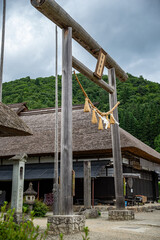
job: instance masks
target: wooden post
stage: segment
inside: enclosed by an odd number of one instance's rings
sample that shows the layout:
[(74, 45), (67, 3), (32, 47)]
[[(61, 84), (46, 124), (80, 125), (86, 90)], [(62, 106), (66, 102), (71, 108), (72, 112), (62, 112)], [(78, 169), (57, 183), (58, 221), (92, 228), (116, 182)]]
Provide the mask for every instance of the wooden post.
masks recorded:
[(40, 189), (40, 181), (38, 181), (38, 185), (37, 194), (37, 198), (39, 202)]
[(53, 213), (54, 215), (58, 215), (59, 213), (59, 192), (58, 175), (58, 35), (57, 26), (55, 26), (55, 62), (55, 147), (54, 164), (54, 176), (53, 193)]
[(94, 178), (92, 178), (92, 209), (94, 206)]
[(1, 60), (0, 65), (0, 102), (2, 102), (2, 90), (3, 74), (3, 64), (4, 54), (4, 50), (5, 34), (5, 23), (6, 7), (6, 0), (3, 0), (3, 15), (2, 30), (1, 45), (1, 57), (0, 62)]
[(68, 27), (70, 28), (64, 29), (62, 31), (62, 111), (61, 116), (62, 114), (61, 125), (61, 170), (60, 179), (61, 177), (60, 185), (61, 203), (60, 210), (62, 215), (72, 215), (73, 211), (73, 207), (72, 184), (72, 28)]
[[(116, 124), (111, 124), (111, 128), (112, 144), (112, 150), (114, 166), (114, 180), (115, 186), (116, 204), (116, 208), (119, 209), (124, 209), (125, 207), (125, 201), (123, 193), (123, 176), (122, 163), (121, 148), (120, 141), (119, 126)], [(117, 102), (117, 98), (116, 83), (115, 69), (113, 68), (108, 70), (108, 79), (110, 86), (112, 86), (114, 89), (114, 93), (113, 93), (109, 95), (110, 109), (114, 107)], [(113, 113), (114, 117), (118, 123), (118, 109), (116, 108)]]
[(91, 208), (91, 162), (89, 161), (84, 161), (84, 207), (87, 208)]

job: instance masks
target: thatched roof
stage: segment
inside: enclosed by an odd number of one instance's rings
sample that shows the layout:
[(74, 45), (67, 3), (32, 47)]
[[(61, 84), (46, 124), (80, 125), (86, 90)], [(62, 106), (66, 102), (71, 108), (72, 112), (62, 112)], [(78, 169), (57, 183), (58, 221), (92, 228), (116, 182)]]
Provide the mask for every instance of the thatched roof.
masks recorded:
[[(6, 157), (14, 155), (25, 152), (29, 155), (44, 155), (54, 154), (54, 138), (55, 116), (53, 107), (48, 109), (42, 109), (29, 111), (19, 113), (20, 117), (27, 125), (32, 130), (33, 134), (32, 136), (20, 137), (14, 137), (0, 138), (0, 157)], [(75, 158), (89, 157), (98, 156), (112, 156), (111, 134), (110, 130), (98, 130), (98, 126), (91, 123), (91, 113), (84, 113), (82, 107), (73, 107), (73, 153)], [(160, 154), (124, 130), (120, 128), (121, 148), (123, 153), (128, 153), (145, 159), (153, 162), (160, 163)], [(59, 148), (60, 146), (60, 117), (61, 113), (59, 109)]]
[(27, 108), (26, 102), (24, 102), (22, 103), (8, 104), (8, 108), (9, 107), (13, 110), (19, 115), (21, 112), (28, 111), (28, 106)]
[(31, 135), (31, 132), (27, 125), (23, 122), (23, 120), (19, 118), (17, 114), (11, 108), (0, 102), (0, 137), (13, 136), (22, 136)]

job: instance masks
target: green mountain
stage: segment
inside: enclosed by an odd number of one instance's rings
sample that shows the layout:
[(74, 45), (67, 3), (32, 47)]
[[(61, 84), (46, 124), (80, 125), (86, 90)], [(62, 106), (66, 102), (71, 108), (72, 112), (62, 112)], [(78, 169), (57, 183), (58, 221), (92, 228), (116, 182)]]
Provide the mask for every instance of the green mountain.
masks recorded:
[[(120, 101), (119, 110), (119, 119), (121, 127), (148, 145), (160, 152), (160, 84), (148, 81), (141, 76), (137, 77), (128, 74), (129, 77), (127, 81), (123, 83), (117, 80), (117, 89), (118, 101)], [(22, 78), (14, 81), (3, 83), (3, 102), (7, 104), (22, 102), (27, 102), (27, 106), (31, 109), (51, 107), (55, 106), (55, 78), (54, 76), (42, 78), (30, 79), (30, 77)], [(109, 98), (108, 93), (96, 85), (81, 74), (78, 74), (78, 77), (85, 90), (92, 102), (99, 102), (98, 108), (102, 111), (109, 111)], [(73, 105), (84, 104), (84, 96), (74, 76), (73, 77)], [(61, 76), (59, 76), (58, 86), (59, 94), (59, 105), (61, 105)], [(103, 78), (107, 83), (108, 77), (104, 76)]]

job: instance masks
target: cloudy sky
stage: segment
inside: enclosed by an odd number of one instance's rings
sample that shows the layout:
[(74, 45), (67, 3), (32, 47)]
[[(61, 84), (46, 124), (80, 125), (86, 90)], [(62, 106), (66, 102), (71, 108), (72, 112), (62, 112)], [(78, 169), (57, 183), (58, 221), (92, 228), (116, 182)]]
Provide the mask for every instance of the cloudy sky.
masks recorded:
[[(143, 77), (149, 80), (160, 83), (160, 0), (57, 0), (57, 3), (61, 5), (77, 22), (83, 26), (86, 31), (98, 42), (125, 71), (137, 76), (143, 75)], [(9, 81), (28, 76), (32, 78), (48, 76), (54, 75), (55, 71), (55, 25), (38, 11), (30, 4), (30, 0), (6, 0), (7, 4), (6, 21), (6, 34), (4, 68), (4, 74), (3, 81)], [(91, 56), (75, 42), (73, 42), (73, 55), (89, 67), (94, 72), (97, 61)], [(59, 74), (61, 74), (61, 28), (58, 32), (59, 50)], [(2, 20), (2, 0), (0, 0), (0, 31)], [(106, 69), (103, 74), (108, 74)]]

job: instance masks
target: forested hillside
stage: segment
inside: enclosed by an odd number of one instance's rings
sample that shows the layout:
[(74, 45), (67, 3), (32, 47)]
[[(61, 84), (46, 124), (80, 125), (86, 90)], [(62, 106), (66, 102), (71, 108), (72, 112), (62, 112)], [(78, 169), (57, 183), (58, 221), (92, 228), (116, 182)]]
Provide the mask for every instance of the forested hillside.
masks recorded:
[[(129, 79), (125, 83), (121, 83), (121, 82), (117, 80), (117, 88), (118, 100), (120, 101), (119, 110), (119, 119), (121, 127), (129, 132), (136, 137), (160, 152), (160, 84), (151, 82), (146, 80), (141, 76), (139, 77), (135, 77), (129, 74)], [(53, 107), (55, 103), (55, 92), (54, 88), (55, 84), (55, 79), (52, 75), (51, 77), (32, 79), (28, 77), (6, 83), (3, 84), (3, 102), (7, 104), (11, 103), (26, 102), (29, 109), (42, 108), (49, 107)], [(108, 94), (102, 89), (80, 74), (77, 75), (92, 102), (99, 102), (98, 108), (102, 111), (109, 111), (109, 103)], [(73, 75), (73, 105), (84, 104), (84, 97), (82, 92)], [(59, 81), (58, 85), (59, 93), (59, 105), (61, 105), (61, 76), (59, 76)], [(107, 75), (102, 78), (106, 81), (108, 80)]]

